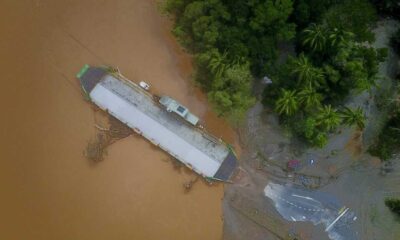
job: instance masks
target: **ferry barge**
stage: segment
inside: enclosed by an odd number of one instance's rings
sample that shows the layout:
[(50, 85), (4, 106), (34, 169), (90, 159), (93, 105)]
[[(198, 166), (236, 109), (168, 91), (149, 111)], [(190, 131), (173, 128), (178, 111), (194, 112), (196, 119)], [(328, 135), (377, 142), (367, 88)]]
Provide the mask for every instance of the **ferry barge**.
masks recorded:
[(231, 146), (220, 139), (207, 132), (199, 123), (199, 119), (186, 108), (177, 101), (167, 96), (160, 96), (153, 95), (148, 91), (149, 85), (143, 82), (137, 84), (127, 79), (118, 71), (112, 68), (106, 67), (93, 67), (86, 64), (77, 75), (85, 95), (90, 101), (128, 126), (155, 145), (162, 149), (191, 169), (208, 180), (214, 180), (226, 182), (230, 182), (237, 165), (237, 158)]

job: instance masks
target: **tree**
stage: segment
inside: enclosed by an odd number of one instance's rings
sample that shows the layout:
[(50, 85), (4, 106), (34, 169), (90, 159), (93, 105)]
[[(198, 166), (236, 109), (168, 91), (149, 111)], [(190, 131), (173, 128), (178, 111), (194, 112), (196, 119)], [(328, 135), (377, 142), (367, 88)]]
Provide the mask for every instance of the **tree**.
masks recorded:
[(400, 215), (400, 199), (391, 198), (387, 198), (386, 200), (385, 198), (385, 204), (390, 210), (399, 215)]
[(366, 90), (370, 90), (374, 85), (374, 79), (369, 77), (367, 71), (364, 66), (363, 61), (359, 59), (353, 59), (349, 61), (348, 61), (344, 67), (345, 75), (349, 80), (349, 82), (354, 83), (353, 86), (354, 87), (361, 92), (365, 91)]
[(324, 80), (323, 72), (321, 69), (314, 67), (307, 57), (302, 53), (301, 53), (298, 58), (296, 58), (292, 59), (291, 68), (292, 66), (292, 74), (296, 76), (299, 80), (299, 84), (304, 87), (317, 88), (319, 87)]
[(316, 90), (310, 87), (305, 87), (307, 88), (302, 89), (298, 94), (299, 103), (303, 105), (306, 109), (310, 109), (313, 107), (320, 107), (322, 98), (322, 95), (315, 91)]
[(309, 27), (303, 30), (303, 39), (302, 43), (303, 45), (308, 47), (312, 50), (316, 52), (320, 52), (324, 50), (326, 46), (327, 38), (327, 32), (326, 28), (319, 24), (312, 23)]
[(216, 78), (220, 78), (222, 76), (226, 69), (226, 68), (230, 66), (227, 63), (227, 59), (226, 61), (227, 56), (227, 52), (225, 51), (222, 55), (217, 51), (216, 53), (212, 55), (210, 60), (209, 61), (208, 67), (209, 67), (211, 72)]
[(366, 119), (363, 111), (361, 107), (358, 107), (355, 109), (354, 110), (347, 107), (343, 107), (345, 108), (340, 112), (344, 124), (345, 124), (349, 126), (357, 125), (358, 128), (362, 130), (365, 126), (365, 121)]
[(377, 16), (376, 11), (374, 7), (369, 1), (365, 0), (346, 0), (341, 3), (334, 5), (324, 14), (324, 22), (332, 29), (336, 28), (345, 30), (346, 31), (354, 33), (355, 39), (359, 42), (366, 42), (364, 41), (372, 42), (375, 38), (374, 34), (371, 30), (371, 25), (377, 21)]
[(211, 89), (208, 95), (212, 103), (214, 104), (217, 114), (221, 116), (226, 116), (234, 122), (240, 120), (243, 116), (246, 111), (254, 102), (254, 98), (252, 97), (250, 89), (252, 77), (250, 71), (248, 63), (242, 65), (235, 65), (227, 67), (220, 78), (215, 78), (212, 83)]
[(194, 40), (195, 40), (192, 45), (195, 50), (199, 51), (203, 51), (212, 48), (216, 43), (218, 39), (219, 35), (219, 22), (214, 19), (213, 17), (209, 16), (201, 16), (193, 22), (191, 27), (192, 29), (192, 35)]
[[(278, 1), (268, 0), (266, 1), (253, 1), (257, 2), (252, 9), (253, 15), (250, 19), (249, 25), (253, 30), (261, 33), (270, 32), (275, 32), (279, 40), (289, 40), (294, 37), (295, 32), (294, 29), (295, 25), (286, 22), (293, 10), (293, 4), (292, 0), (282, 0)], [(253, 3), (249, 3), (250, 6)]]
[(323, 22), (322, 16), (328, 11), (330, 7), (347, 0), (295, 0), (294, 3), (295, 10), (293, 14), (293, 18), (294, 22), (298, 25), (299, 30), (303, 29), (311, 22)]
[(346, 44), (350, 41), (354, 39), (354, 35), (352, 32), (346, 31), (342, 28), (332, 28), (334, 29), (329, 32), (328, 41), (329, 39), (329, 45), (332, 47), (338, 47), (342, 46)]
[[(278, 55), (277, 45), (281, 42), (291, 40), (295, 35), (295, 24), (287, 21), (293, 10), (293, 0), (254, 0), (250, 1), (244, 0), (229, 1), (221, 0), (166, 0), (164, 6), (166, 11), (174, 15), (175, 23), (173, 32), (180, 42), (192, 52), (196, 61), (195, 78), (209, 94), (210, 99), (213, 103), (219, 115), (226, 116), (239, 115), (245, 111), (244, 107), (249, 107), (254, 100), (250, 92), (252, 76), (264, 76), (273, 64)], [(244, 77), (240, 81), (240, 76)]]
[(338, 83), (341, 77), (340, 72), (331, 65), (327, 64), (325, 64), (323, 65), (324, 75), (325, 75), (327, 80), (334, 84)]
[(280, 114), (288, 115), (292, 115), (298, 110), (299, 106), (298, 98), (296, 95), (296, 91), (294, 90), (289, 90), (283, 89), (280, 98), (276, 101), (275, 106), (276, 111)]
[(330, 131), (334, 129), (339, 125), (340, 125), (340, 116), (337, 110), (333, 109), (331, 105), (324, 105), (320, 110), (317, 115), (316, 117), (317, 121), (317, 124), (327, 131)]
[(311, 117), (307, 117), (306, 119), (298, 123), (299, 129), (297, 130), (307, 141), (309, 143), (313, 146), (319, 147), (323, 147), (327, 142), (328, 140), (326, 132), (322, 131), (318, 127), (317, 121), (315, 118)]
[(327, 133), (323, 132), (319, 132), (314, 139), (311, 140), (312, 144), (320, 148), (321, 148), (327, 144), (328, 140), (328, 138)]

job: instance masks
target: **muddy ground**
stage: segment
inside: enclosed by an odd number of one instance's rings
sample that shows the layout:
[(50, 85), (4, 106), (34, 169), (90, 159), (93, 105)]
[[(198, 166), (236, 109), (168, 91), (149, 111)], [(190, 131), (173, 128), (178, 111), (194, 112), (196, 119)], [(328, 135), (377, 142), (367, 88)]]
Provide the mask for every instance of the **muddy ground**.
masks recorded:
[[(243, 198), (249, 198), (254, 204), (252, 211), (259, 214), (263, 211), (293, 235), (301, 239), (329, 239), (322, 225), (314, 226), (309, 223), (288, 221), (284, 221), (275, 208), (272, 202), (266, 198), (263, 192), (266, 185), (270, 182), (328, 193), (336, 197), (356, 214), (357, 218), (350, 226), (357, 239), (380, 239), (387, 240), (400, 239), (400, 225), (384, 205), (384, 198), (388, 196), (400, 196), (399, 178), (400, 164), (397, 156), (393, 156), (394, 168), (392, 173), (381, 175), (381, 161), (365, 152), (379, 131), (379, 123), (384, 113), (377, 108), (374, 102), (374, 97), (378, 95), (380, 91), (390, 92), (394, 75), (399, 69), (398, 58), (390, 48), (388, 60), (380, 65), (380, 75), (385, 77), (379, 81), (380, 89), (372, 91), (372, 99), (367, 93), (346, 99), (346, 104), (350, 106), (362, 106), (367, 114), (368, 123), (363, 135), (351, 128), (342, 128), (336, 133), (331, 135), (327, 146), (322, 149), (310, 149), (300, 142), (291, 139), (289, 132), (281, 128), (275, 115), (259, 103), (254, 106), (248, 113), (246, 124), (240, 131), (240, 138), (244, 150), (241, 158), (242, 168), (242, 174), (237, 178), (238, 184), (226, 186), (223, 206), (225, 219), (224, 224), (224, 239), (228, 240), (251, 239), (285, 239), (273, 224), (265, 224), (257, 220), (257, 214), (247, 215), (233, 206), (232, 199)], [(389, 36), (399, 27), (395, 21), (380, 21), (375, 29), (376, 37), (375, 47), (388, 47)], [(285, 171), (287, 160), (296, 159), (301, 162), (301, 168), (297, 171), (289, 173)]]

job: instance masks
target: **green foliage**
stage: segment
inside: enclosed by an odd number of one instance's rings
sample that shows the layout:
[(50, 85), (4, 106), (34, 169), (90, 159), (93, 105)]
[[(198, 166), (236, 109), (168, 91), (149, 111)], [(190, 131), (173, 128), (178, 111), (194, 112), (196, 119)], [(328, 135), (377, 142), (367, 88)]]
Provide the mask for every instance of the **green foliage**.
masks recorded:
[(328, 142), (328, 138), (327, 133), (323, 132), (318, 132), (315, 138), (309, 140), (311, 144), (312, 144), (317, 147), (321, 148), (325, 146), (327, 143)]
[(340, 3), (344, 2), (344, 0), (296, 0), (294, 6), (295, 9), (292, 17), (294, 22), (298, 25), (300, 32), (304, 28), (310, 23), (315, 22), (321, 22), (323, 15), (328, 11), (330, 7)]
[(348, 42), (354, 41), (354, 33), (344, 30), (344, 28), (333, 28), (329, 33), (329, 38), (328, 36), (329, 41), (329, 45), (335, 49), (339, 49), (337, 48), (342, 47), (350, 43)]
[(298, 110), (299, 106), (299, 104), (298, 99), (296, 91), (287, 90), (283, 89), (281, 95), (277, 101), (276, 102), (275, 108), (278, 113), (286, 115), (292, 115)]
[(389, 116), (390, 117), (379, 136), (375, 144), (372, 145), (368, 150), (372, 155), (377, 156), (383, 160), (389, 160), (395, 152), (400, 150), (400, 108), (399, 104), (394, 100), (389, 107), (390, 111)]
[(302, 42), (304, 46), (308, 47), (313, 51), (319, 52), (320, 51), (324, 50), (326, 47), (328, 35), (327, 31), (322, 25), (318, 25), (314, 23), (312, 23), (309, 27), (304, 30), (303, 31), (303, 40)]
[(391, 158), (394, 153), (400, 150), (400, 92), (400, 88), (398, 88), (397, 93), (394, 98), (388, 98), (380, 105), (389, 111), (388, 115), (388, 119), (385, 123), (381, 132), (378, 138), (375, 143), (368, 149), (371, 154), (379, 157), (383, 160), (387, 160)]
[(315, 117), (308, 117), (304, 119), (300, 117), (298, 117), (293, 119), (293, 123), (290, 125), (294, 126), (293, 129), (296, 134), (300, 137), (304, 139), (306, 142), (312, 146), (318, 147), (322, 147), (326, 144), (328, 139), (328, 135), (326, 131), (319, 125)]
[(324, 64), (323, 67), (324, 74), (326, 79), (327, 79), (329, 83), (333, 85), (337, 84), (340, 80), (341, 79), (341, 75), (339, 69), (334, 69), (336, 68), (331, 65), (327, 64)]
[(254, 0), (250, 1), (244, 0), (231, 1), (215, 0), (167, 0), (165, 4), (165, 10), (175, 16), (174, 34), (184, 46), (194, 53), (196, 62), (196, 80), (203, 86), (214, 105), (219, 115), (236, 118), (242, 116), (245, 111), (254, 101), (250, 94), (252, 75), (258, 76), (264, 75), (268, 65), (272, 65), (277, 56), (277, 43), (284, 41), (288, 41), (295, 36), (295, 25), (287, 21), (293, 10), (292, 0)]
[(326, 131), (331, 131), (340, 125), (341, 121), (340, 114), (330, 105), (324, 105), (317, 114), (316, 119), (318, 125), (323, 127), (322, 128)]
[(255, 101), (253, 97), (251, 96), (250, 87), (252, 77), (249, 68), (249, 63), (244, 65), (239, 65), (227, 66), (222, 75), (217, 78), (215, 78), (212, 84), (211, 89), (208, 94), (209, 98), (215, 105), (215, 109), (217, 113), (221, 116), (229, 115), (234, 121), (242, 118), (245, 112)]
[(385, 199), (385, 204), (390, 210), (399, 215), (400, 215), (400, 199), (392, 198), (389, 198)]
[[(387, 54), (387, 49), (377, 49), (367, 46), (366, 41), (372, 42), (374, 38), (371, 28), (377, 19), (376, 10), (369, 0), (239, 0), (232, 1), (221, 0), (166, 0), (164, 9), (175, 16), (174, 34), (185, 47), (194, 54), (196, 66), (195, 78), (207, 92), (219, 115), (238, 120), (255, 101), (251, 94), (251, 85), (253, 77), (269, 76), (273, 80), (272, 84), (266, 87), (263, 96), (263, 103), (271, 105), (287, 122), (302, 125), (301, 129), (294, 127), (296, 133), (315, 146), (323, 146), (327, 140), (327, 135), (343, 122), (347, 125), (356, 125), (360, 128), (364, 128), (364, 115), (360, 108), (337, 110), (349, 93), (367, 91), (375, 86), (380, 62), (384, 61)], [(279, 56), (278, 45), (294, 40), (297, 52), (290, 57)]]
[(298, 58), (291, 58), (290, 64), (291, 72), (298, 80), (298, 85), (307, 87), (311, 88), (315, 88), (319, 87), (321, 83), (324, 79), (322, 70), (313, 66), (313, 65), (306, 56), (302, 53), (303, 54), (300, 54)]
[(227, 63), (227, 55), (225, 51), (224, 54), (221, 55), (218, 51), (215, 51), (213, 55), (211, 57), (208, 64), (208, 68), (209, 68), (211, 73), (214, 75), (215, 79), (220, 79), (224, 73), (227, 68), (229, 67), (229, 63)]
[(365, 127), (365, 121), (366, 119), (362, 109), (359, 107), (353, 110), (347, 107), (343, 107), (345, 108), (340, 112), (342, 117), (343, 123), (349, 126), (355, 125), (360, 129), (364, 129)]
[(333, 28), (342, 29), (346, 31), (354, 33), (357, 40), (361, 42), (367, 41), (370, 42), (374, 41), (374, 35), (370, 29), (371, 25), (376, 22), (377, 18), (376, 11), (374, 7), (369, 1), (365, 0), (347, 0), (342, 3), (332, 6), (326, 13), (324, 16), (324, 19), (329, 27)]
[[(361, 108), (353, 109), (345, 108), (341, 111), (336, 110), (343, 104), (343, 100), (351, 93), (357, 94), (365, 91), (369, 91), (375, 86), (380, 63), (387, 57), (387, 49), (376, 49), (367, 45), (365, 41), (373, 42), (374, 38), (371, 28), (377, 19), (375, 10), (368, 0), (297, 0), (294, 5), (294, 12), (290, 18), (298, 25), (298, 31), (296, 35), (296, 55), (289, 57), (287, 61), (279, 66), (273, 77), (273, 85), (266, 88), (263, 102), (271, 105), (275, 103), (275, 109), (291, 127), (297, 135), (305, 139), (310, 144), (314, 146), (322, 146), (326, 143), (328, 133), (333, 131), (342, 123), (349, 126), (355, 125), (362, 130), (365, 126), (365, 118)], [(285, 89), (285, 94), (277, 95), (278, 88)], [(295, 99), (299, 103), (294, 103)]]
[(304, 135), (303, 135), (308, 142), (313, 146), (319, 147), (323, 147), (327, 142), (327, 133), (321, 129), (320, 130), (320, 126), (315, 118), (310, 117), (305, 120), (304, 129)]
[(312, 110), (312, 108), (319, 107), (320, 107), (323, 96), (311, 87), (307, 87), (303, 89), (298, 93), (298, 98), (299, 102), (303, 107), (304, 105), (305, 110)]

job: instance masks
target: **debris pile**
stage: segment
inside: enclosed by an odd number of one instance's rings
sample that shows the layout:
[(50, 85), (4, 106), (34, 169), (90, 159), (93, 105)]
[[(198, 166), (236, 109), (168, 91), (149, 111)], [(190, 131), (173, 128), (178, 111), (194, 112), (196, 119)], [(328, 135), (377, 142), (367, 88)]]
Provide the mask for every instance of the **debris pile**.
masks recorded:
[(109, 136), (115, 141), (127, 137), (133, 133), (133, 130), (126, 125), (121, 122), (117, 119), (111, 116), (109, 116), (109, 121), (110, 127), (108, 131)]
[(98, 162), (103, 160), (104, 159), (104, 155), (106, 155), (106, 149), (107, 147), (110, 143), (110, 138), (107, 134), (100, 132), (101, 133), (97, 133), (95, 139), (89, 141), (85, 150), (84, 154), (86, 158), (94, 162)]
[(84, 153), (85, 157), (91, 161), (96, 162), (102, 161), (107, 152), (106, 150), (108, 146), (120, 139), (127, 137), (133, 133), (132, 129), (127, 126), (115, 118), (110, 116), (108, 120), (109, 124), (109, 128), (105, 128), (95, 125), (98, 131), (95, 138), (89, 141), (87, 145)]

